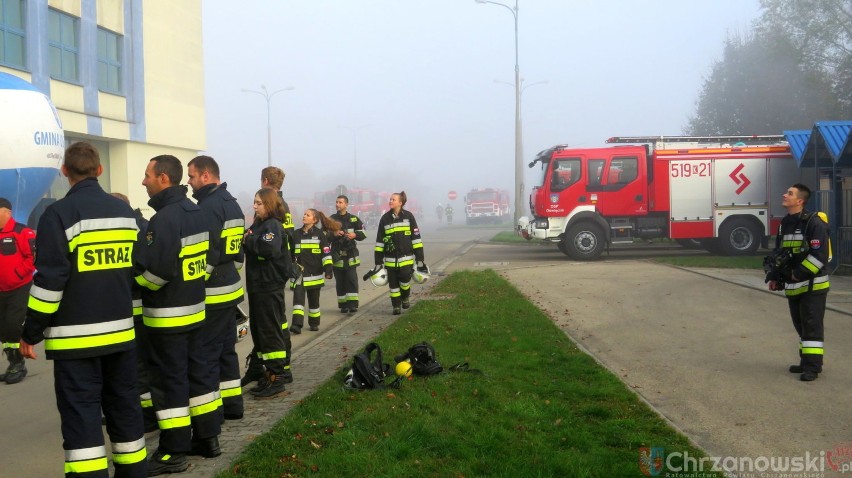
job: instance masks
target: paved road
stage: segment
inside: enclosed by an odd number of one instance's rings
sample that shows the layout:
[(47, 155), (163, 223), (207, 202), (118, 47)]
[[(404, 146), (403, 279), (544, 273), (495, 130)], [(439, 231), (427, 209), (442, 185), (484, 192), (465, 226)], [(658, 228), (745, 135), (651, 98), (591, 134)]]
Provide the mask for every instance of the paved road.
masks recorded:
[[(224, 454), (216, 459), (193, 459), (192, 476), (212, 476), (216, 470), (225, 467), (253, 438), (269, 428), (297, 401), (307, 396), (343, 364), (349, 361), (352, 353), (393, 321), (387, 288), (378, 289), (363, 281), (360, 293), (362, 306), (354, 317), (338, 313), (333, 279), (327, 283), (321, 295), (322, 321), (319, 333), (306, 330), (302, 334), (293, 336), (293, 362), (294, 384), (287, 386), (292, 394), (283, 400), (263, 401), (246, 400), (247, 412), (243, 420), (226, 423), (221, 439)], [(63, 456), (59, 416), (56, 409), (53, 385), (52, 362), (44, 360), (43, 343), (37, 349), (39, 360), (26, 362), (30, 373), (23, 382), (14, 386), (0, 385), (0, 478), (61, 476)], [(492, 228), (441, 228), (428, 223), (422, 226), (428, 264), (437, 271), (469, 242), (481, 238), (487, 240), (497, 232)], [(369, 230), (369, 237), (360, 248), (365, 263), (371, 266), (375, 231)], [(248, 339), (238, 344), (238, 353), (244, 358), (249, 352), (253, 343)], [(157, 432), (146, 435), (150, 454), (157, 446)], [(414, 301), (425, 292), (425, 286), (414, 286)], [(288, 312), (293, 297), (288, 292)], [(359, 270), (366, 271), (368, 267), (362, 266)], [(6, 367), (4, 358), (0, 366)]]

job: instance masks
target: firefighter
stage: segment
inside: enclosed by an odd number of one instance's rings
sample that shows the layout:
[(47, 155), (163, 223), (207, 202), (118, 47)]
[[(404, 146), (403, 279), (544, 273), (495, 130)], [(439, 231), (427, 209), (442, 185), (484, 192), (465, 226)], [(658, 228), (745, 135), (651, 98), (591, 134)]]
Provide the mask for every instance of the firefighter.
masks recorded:
[(782, 205), (789, 213), (783, 218), (776, 237), (775, 252), (790, 251), (790, 265), (775, 273), (766, 274), (770, 290), (784, 290), (788, 303), (794, 327), (800, 339), (799, 352), (800, 362), (789, 367), (789, 372), (800, 374), (800, 381), (814, 381), (822, 371), (824, 346), (824, 330), (823, 323), (827, 296), (830, 286), (828, 273), (829, 239), (828, 226), (817, 214), (806, 210), (805, 206), (811, 194), (810, 188), (802, 184), (794, 184), (783, 194)]
[(445, 209), (445, 213), (448, 225), (452, 225), (454, 211), (452, 205), (448, 204)]
[(330, 217), (341, 224), (341, 228), (332, 238), (332, 249), (333, 271), (335, 279), (338, 305), (342, 313), (356, 313), (359, 305), (357, 267), (360, 263), (359, 253), (356, 241), (363, 241), (366, 237), (365, 227), (360, 218), (348, 212), (349, 198), (343, 194), (337, 197), (335, 205), (337, 212)]
[(407, 309), (410, 305), (409, 299), (413, 269), (416, 262), (417, 271), (428, 272), (428, 268), (424, 261), (424, 251), (419, 228), (413, 214), (403, 208), (407, 201), (407, 195), (404, 191), (390, 195), (389, 203), (390, 210), (383, 215), (379, 222), (374, 256), (375, 266), (370, 274), (375, 274), (384, 266), (387, 270), (391, 301), (394, 315), (399, 315), (402, 309)]
[[(142, 320), (142, 288), (134, 280), (133, 287), (133, 309), (134, 329), (136, 337), (137, 363), (137, 390), (143, 413), (144, 429), (146, 433), (158, 430), (157, 422), (150, 391), (150, 377), (148, 371), (148, 357), (149, 343)], [(135, 220), (139, 231), (137, 235), (137, 244), (143, 244), (147, 232), (148, 222), (138, 208), (133, 211)], [(114, 192), (110, 194), (130, 205), (129, 198), (122, 193)]]
[(289, 331), (286, 326), (284, 287), (288, 278), (288, 272), (292, 267), (290, 253), (283, 244), (288, 240), (282, 225), (285, 213), (283, 203), (274, 190), (265, 187), (257, 192), (254, 199), (255, 220), (245, 235), (244, 245), (246, 254), (246, 281), (249, 298), (249, 310), (251, 334), (265, 374), (250, 392), (258, 399), (270, 399), (285, 393), (285, 384), (293, 381), (289, 367), (291, 350)]
[[(324, 284), (324, 279), (332, 279), (332, 261), (328, 236), (335, 236), (341, 227), (339, 223), (331, 219), (315, 209), (307, 209), (303, 215), (303, 226), (295, 230), (295, 247), (293, 255), (294, 261), (302, 271), (302, 276), (297, 280), (291, 280), (290, 288), (294, 291), (291, 333), (300, 334), (304, 325), (305, 301), (307, 296), (308, 314), (308, 323), (310, 331), (318, 331), (321, 319), (320, 298), (320, 291)], [(318, 229), (317, 224), (321, 224), (323, 229)]]
[(245, 217), (235, 198), (227, 191), (227, 184), (220, 181), (220, 171), (217, 163), (211, 156), (198, 156), (190, 161), (187, 167), (188, 183), (193, 190), (193, 196), (207, 216), (211, 241), (207, 256), (206, 307), (206, 320), (203, 329), (204, 341), (211, 367), (219, 371), (219, 390), (222, 398), (224, 418), (231, 420), (243, 418), (244, 410), (239, 363), (236, 351), (236, 319), (238, 312), (237, 306), (244, 300), (243, 284), (239, 273), (244, 261), (242, 242), (245, 231)]
[[(292, 254), (293, 246), (294, 226), (291, 211), (288, 204), (283, 198), (281, 190), (286, 174), (279, 168), (270, 166), (263, 169), (261, 173), (261, 188), (269, 188), (276, 191), (283, 205), (284, 211), (283, 227), (285, 231), (287, 240), (283, 244), (286, 250)], [(246, 386), (247, 384), (264, 378), (265, 374), (257, 349), (254, 347), (247, 358), (246, 365), (247, 370), (241, 381), (241, 386)], [(285, 367), (292, 382), (292, 376), (289, 372), (289, 357)], [(286, 329), (288, 326), (286, 319), (281, 326)], [(285, 333), (289, 340), (289, 330)], [(286, 318), (286, 311), (283, 312)]]
[(47, 359), (54, 360), (54, 375), (57, 406), (61, 419), (66, 476), (108, 477), (108, 462), (101, 422), (101, 409), (105, 416), (116, 477), (145, 477), (147, 470), (142, 412), (136, 391), (136, 358), (132, 298), (134, 256), (138, 255), (137, 228), (131, 207), (102, 190), (97, 179), (103, 171), (97, 150), (88, 143), (76, 142), (66, 149), (61, 170), (72, 186), (65, 197), (50, 205), (40, 218), (38, 226), (36, 268), (21, 343), (21, 354), (27, 358), (36, 359), (34, 345), (44, 340)]
[(0, 198), (0, 341), (9, 364), (4, 374), (0, 374), (0, 381), (4, 381), (8, 384), (20, 383), (27, 374), (27, 369), (19, 348), (19, 344), (34, 270), (34, 260), (35, 232), (24, 224), (16, 222), (12, 216), (12, 204), (7, 198)]
[(172, 155), (161, 155), (150, 159), (142, 182), (150, 198), (148, 203), (156, 212), (150, 220), (146, 235), (144, 272), (136, 276), (136, 280), (143, 288), (143, 322), (150, 341), (151, 392), (160, 431), (159, 447), (149, 461), (149, 476), (184, 471), (188, 466), (186, 455), (190, 451), (207, 456), (215, 456), (221, 453), (218, 442), (221, 423), (219, 383), (218, 371), (211, 369), (204, 354), (202, 330), (205, 319), (205, 286), (206, 258), (209, 245), (208, 225), (202, 210), (187, 198), (187, 187), (179, 184), (184, 172), (180, 161)]

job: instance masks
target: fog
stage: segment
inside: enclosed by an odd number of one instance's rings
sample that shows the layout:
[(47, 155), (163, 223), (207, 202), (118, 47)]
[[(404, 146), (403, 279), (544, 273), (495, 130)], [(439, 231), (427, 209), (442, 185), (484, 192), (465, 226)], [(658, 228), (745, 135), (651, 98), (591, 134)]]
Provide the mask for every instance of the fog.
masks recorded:
[[(241, 90), (283, 90), (270, 99), (272, 164), (286, 170), (285, 199), (312, 198), (314, 192), (332, 189), (339, 184), (389, 191), (404, 190), (430, 212), (438, 201), (446, 205), (448, 190), (459, 191), (454, 206), (461, 206), (461, 196), (472, 188), (494, 187), (514, 191), (514, 20), (508, 8), (467, 0), (244, 0), (238, 3), (216, 0), (203, 1), (203, 40), (206, 77), (207, 152), (219, 161), (223, 179), (235, 195), (250, 198), (259, 185), (260, 170), (267, 165), (267, 103), (262, 95)], [(759, 13), (758, 0), (602, 0), (595, 3), (563, 0), (519, 0), (519, 62), (524, 88), (522, 96), (524, 164), (539, 151), (553, 145), (602, 146), (609, 136), (680, 134), (693, 112), (704, 78), (710, 74), (713, 62), (721, 58), (725, 37), (744, 32)], [(539, 175), (525, 167), (527, 193)]]

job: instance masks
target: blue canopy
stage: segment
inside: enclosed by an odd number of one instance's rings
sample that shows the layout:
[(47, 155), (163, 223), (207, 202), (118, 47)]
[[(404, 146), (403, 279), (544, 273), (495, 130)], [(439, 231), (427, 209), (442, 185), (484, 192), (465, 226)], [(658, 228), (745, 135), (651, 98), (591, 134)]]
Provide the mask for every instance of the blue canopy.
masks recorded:
[(799, 167), (830, 166), (835, 165), (848, 167), (852, 165), (852, 125), (852, 121), (822, 121), (816, 123), (811, 131), (803, 130), (783, 131)]

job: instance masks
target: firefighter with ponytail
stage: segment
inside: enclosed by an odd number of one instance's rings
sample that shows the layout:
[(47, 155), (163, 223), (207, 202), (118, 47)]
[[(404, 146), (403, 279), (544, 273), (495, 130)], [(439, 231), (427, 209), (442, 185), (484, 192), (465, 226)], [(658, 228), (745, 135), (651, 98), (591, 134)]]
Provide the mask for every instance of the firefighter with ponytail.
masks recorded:
[[(310, 331), (318, 331), (321, 317), (320, 302), (320, 291), (326, 279), (332, 279), (332, 262), (329, 238), (335, 236), (341, 228), (341, 224), (315, 209), (307, 209), (303, 215), (303, 226), (295, 230), (293, 256), (297, 266), (303, 270), (301, 279), (291, 281), (291, 287), (294, 291), (292, 321), (290, 328), (291, 333), (300, 334), (304, 325), (305, 307), (306, 297), (308, 308), (308, 323)], [(322, 225), (322, 231), (317, 225)]]
[(406, 192), (392, 193), (389, 202), (389, 210), (380, 219), (376, 236), (377, 240), (374, 253), (375, 267), (365, 276), (365, 280), (380, 272), (382, 268), (386, 269), (391, 301), (394, 315), (400, 314), (402, 309), (407, 309), (410, 305), (409, 299), (412, 277), (415, 266), (418, 272), (425, 274), (429, 272), (424, 260), (424, 252), (419, 228), (413, 213), (403, 208), (407, 201)]

